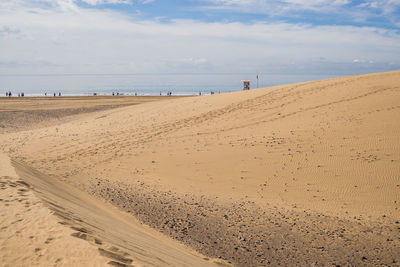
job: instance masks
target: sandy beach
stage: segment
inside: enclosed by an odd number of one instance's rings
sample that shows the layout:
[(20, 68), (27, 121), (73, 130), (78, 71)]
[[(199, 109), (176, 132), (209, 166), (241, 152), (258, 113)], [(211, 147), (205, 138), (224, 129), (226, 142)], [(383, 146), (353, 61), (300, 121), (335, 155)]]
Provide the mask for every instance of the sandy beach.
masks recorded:
[(0, 98), (0, 203), (1, 209), (0, 266), (195, 266), (220, 265), (227, 266), (399, 266), (400, 257), (400, 71), (394, 71), (293, 84), (222, 94), (188, 97), (85, 97), (63, 98)]

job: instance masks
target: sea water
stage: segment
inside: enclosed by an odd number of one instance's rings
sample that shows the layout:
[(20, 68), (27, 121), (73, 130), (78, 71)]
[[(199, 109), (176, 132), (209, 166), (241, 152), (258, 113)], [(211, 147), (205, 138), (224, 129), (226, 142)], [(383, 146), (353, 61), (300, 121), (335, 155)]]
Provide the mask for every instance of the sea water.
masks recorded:
[[(60, 93), (64, 96), (71, 95), (111, 95), (113, 92), (125, 95), (164, 95), (168, 92), (172, 92), (172, 95), (192, 95), (229, 92), (243, 90), (243, 85), (242, 80), (251, 80), (250, 88), (256, 88), (257, 82), (256, 77), (256, 73), (215, 73), (173, 74), (163, 73), (161, 74), (84, 74), (12, 75), (5, 75), (0, 74), (0, 96), (5, 96), (5, 91), (11, 91), (15, 97), (19, 93), (24, 92), (25, 96), (44, 96), (45, 92), (49, 96)], [(264, 87), (330, 78), (337, 76), (327, 74), (325, 75), (320, 75), (262, 74), (259, 75), (259, 87)]]

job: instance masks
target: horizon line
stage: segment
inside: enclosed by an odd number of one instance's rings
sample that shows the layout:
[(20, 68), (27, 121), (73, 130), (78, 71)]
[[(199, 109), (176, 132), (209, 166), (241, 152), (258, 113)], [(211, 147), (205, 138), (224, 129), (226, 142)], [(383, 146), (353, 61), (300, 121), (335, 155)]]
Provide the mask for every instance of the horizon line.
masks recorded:
[(322, 73), (288, 73), (266, 72), (253, 72), (214, 72), (216, 73), (208, 72), (200, 73), (196, 72), (190, 73), (161, 73), (163, 72), (155, 73), (148, 72), (142, 73), (85, 73), (80, 74), (78, 73), (66, 73), (52, 74), (48, 73), (30, 74), (17, 74), (13, 73), (9, 74), (0, 74), (0, 76), (17, 76), (15, 77), (22, 76), (126, 76), (149, 75), (258, 75), (263, 75), (261, 74), (268, 75), (338, 75), (340, 74)]

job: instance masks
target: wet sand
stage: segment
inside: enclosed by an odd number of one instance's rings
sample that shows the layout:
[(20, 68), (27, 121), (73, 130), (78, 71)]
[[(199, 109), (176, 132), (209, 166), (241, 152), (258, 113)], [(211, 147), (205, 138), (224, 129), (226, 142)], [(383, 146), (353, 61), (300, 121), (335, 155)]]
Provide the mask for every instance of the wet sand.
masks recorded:
[[(381, 265), (396, 266), (400, 260), (400, 175), (400, 123), (400, 71), (340, 78), (217, 95), (171, 99), (71, 115), (67, 120), (53, 120), (50, 125), (39, 124), (32, 129), (22, 130), (15, 126), (1, 136), (1, 150), (11, 158), (21, 179), (30, 180), (21, 166), (38, 173), (48, 181), (62, 182), (101, 201), (106, 201), (126, 215), (162, 233), (162, 237), (175, 239), (178, 243), (194, 249), (209, 259), (218, 258), (238, 266), (275, 265), (347, 265), (366, 266)], [(139, 261), (140, 257), (131, 250), (127, 252), (132, 262)], [(90, 228), (92, 236), (100, 236), (98, 230)], [(111, 245), (124, 252), (117, 241)]]

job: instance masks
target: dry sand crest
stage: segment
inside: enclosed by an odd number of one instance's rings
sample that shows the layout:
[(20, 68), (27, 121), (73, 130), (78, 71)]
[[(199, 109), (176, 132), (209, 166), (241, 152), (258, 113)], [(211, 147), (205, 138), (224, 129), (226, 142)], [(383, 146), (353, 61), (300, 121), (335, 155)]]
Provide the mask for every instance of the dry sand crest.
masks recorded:
[[(133, 215), (142, 222), (212, 258), (221, 258), (226, 262), (207, 259), (149, 229), (141, 231), (154, 237), (158, 245), (168, 244), (175, 256), (169, 259), (179, 266), (186, 263), (252, 265), (280, 264), (285, 265), (398, 265), (400, 260), (400, 137), (400, 71), (375, 74), (347, 77), (210, 96), (168, 99), (135, 105), (125, 102), (136, 98), (124, 98), (117, 104), (106, 98), (81, 112), (82, 104), (72, 101), (65, 106), (67, 117), (60, 115), (44, 122), (40, 117), (48, 108), (37, 108), (34, 100), (27, 100), (33, 107), (22, 112), (20, 105), (2, 100), (3, 132), (0, 145), (3, 152), (13, 159), (19, 177), (38, 190), (37, 196), (53, 210), (68, 225), (79, 229), (75, 235), (100, 248), (100, 254), (119, 264), (164, 265), (159, 262), (148, 262), (153, 252), (141, 256), (133, 247), (119, 242), (116, 233), (103, 233), (90, 221), (97, 216), (104, 219), (113, 206)], [(82, 190), (100, 199), (90, 201), (106, 201), (111, 204), (105, 210), (82, 218), (82, 214), (60, 197), (63, 193), (51, 193), (57, 186), (42, 187), (39, 177), (46, 182), (69, 183), (67, 191)], [(7, 122), (11, 106), (23, 117), (22, 124)], [(141, 229), (140, 222), (128, 227)], [(31, 120), (40, 124), (27, 127)], [(3, 184), (7, 184), (9, 178), (2, 178)], [(30, 109), (39, 110), (33, 116)], [(127, 106), (108, 109), (114, 105)], [(80, 191), (82, 198), (89, 197)], [(96, 244), (97, 237), (103, 245)]]

